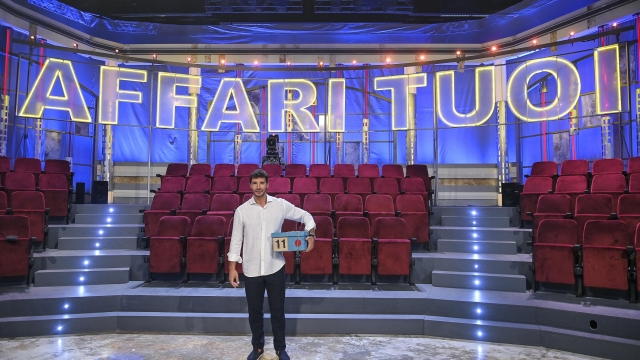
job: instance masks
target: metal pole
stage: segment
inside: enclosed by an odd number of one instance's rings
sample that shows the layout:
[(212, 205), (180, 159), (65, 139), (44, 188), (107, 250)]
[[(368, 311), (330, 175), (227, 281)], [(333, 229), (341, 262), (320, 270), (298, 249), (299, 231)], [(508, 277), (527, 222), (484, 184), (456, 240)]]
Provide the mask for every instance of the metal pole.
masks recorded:
[[(151, 203), (150, 195), (151, 175), (151, 161), (152, 141), (152, 137), (153, 131), (152, 133), (153, 115), (153, 97), (154, 96), (150, 95), (149, 121), (149, 130), (148, 153), (148, 164), (147, 187), (147, 206)], [(151, 72), (150, 80), (150, 84), (151, 88), (150, 94), (154, 94), (154, 79), (153, 72)], [(160, 99), (155, 100), (160, 102)]]
[(509, 182), (509, 166), (507, 150), (507, 139), (506, 116), (506, 101), (498, 101), (498, 181), (498, 205), (502, 207), (502, 188), (501, 184)]
[[(194, 164), (198, 163), (198, 145), (199, 141), (197, 128), (198, 116), (198, 108), (196, 104), (196, 107), (191, 107), (189, 110), (189, 147), (188, 162), (190, 166)], [(197, 98), (200, 92), (200, 87), (194, 87), (189, 89), (189, 95)], [(200, 76), (200, 68), (189, 68), (189, 74), (192, 75)]]
[(434, 143), (433, 141), (434, 151), (434, 169), (435, 183), (433, 187), (434, 193), (433, 202), (434, 200), (433, 206), (437, 206), (438, 202), (438, 186), (439, 182), (438, 159), (438, 117), (436, 109), (436, 92), (437, 87), (435, 83), (436, 76), (432, 74), (432, 78), (434, 83), (432, 94), (433, 114), (433, 120), (434, 126), (433, 133)]

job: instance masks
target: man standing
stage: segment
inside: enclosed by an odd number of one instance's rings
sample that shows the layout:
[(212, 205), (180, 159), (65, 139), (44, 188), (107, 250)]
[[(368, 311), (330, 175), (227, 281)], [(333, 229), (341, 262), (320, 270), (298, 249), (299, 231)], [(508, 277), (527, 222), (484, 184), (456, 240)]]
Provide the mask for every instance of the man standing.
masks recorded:
[[(304, 223), (309, 232), (307, 253), (313, 249), (316, 225), (311, 215), (307, 212), (294, 206), (286, 200), (267, 195), (268, 184), (268, 175), (263, 169), (257, 169), (250, 176), (250, 185), (254, 196), (236, 209), (228, 257), (229, 261), (229, 281), (234, 288), (239, 285), (238, 273), (235, 268), (236, 263), (242, 263), (246, 278), (245, 291), (247, 299), (253, 350), (246, 360), (258, 360), (264, 353), (263, 305), (265, 288), (266, 289), (270, 308), (272, 329), (274, 337), (274, 348), (279, 359), (290, 360), (286, 352), (284, 303), (285, 299), (285, 260), (282, 254), (273, 250), (271, 238), (272, 233), (281, 231), (281, 227), (285, 219)], [(240, 251), (244, 241), (243, 260), (240, 256)]]

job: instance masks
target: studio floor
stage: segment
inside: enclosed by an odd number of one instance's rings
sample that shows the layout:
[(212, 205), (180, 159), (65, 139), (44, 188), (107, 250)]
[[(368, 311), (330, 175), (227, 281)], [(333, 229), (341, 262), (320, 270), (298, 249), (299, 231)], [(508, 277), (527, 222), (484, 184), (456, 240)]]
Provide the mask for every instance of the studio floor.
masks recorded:
[[(0, 359), (104, 359), (123, 360), (148, 359), (245, 359), (251, 349), (249, 336), (229, 336), (146, 334), (103, 334), (99, 335), (65, 336), (6, 339), (0, 340)], [(543, 359), (552, 360), (597, 359), (590, 357), (537, 347), (533, 347), (451, 340), (429, 337), (425, 337), (328, 336), (324, 337), (287, 337), (288, 352), (292, 359), (308, 360), (315, 359), (435, 359), (517, 359), (530, 360)], [(265, 347), (264, 360), (277, 359), (269, 338)]]

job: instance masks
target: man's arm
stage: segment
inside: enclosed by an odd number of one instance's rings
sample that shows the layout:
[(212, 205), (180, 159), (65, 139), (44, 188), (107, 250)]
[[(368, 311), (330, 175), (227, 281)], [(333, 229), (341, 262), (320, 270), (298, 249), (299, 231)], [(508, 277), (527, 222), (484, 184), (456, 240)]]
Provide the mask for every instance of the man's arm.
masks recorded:
[(243, 237), (243, 231), (242, 216), (239, 210), (240, 209), (236, 209), (234, 216), (234, 222), (230, 244), (228, 256), (229, 264), (229, 281), (234, 288), (239, 285), (239, 277), (237, 272), (235, 268), (237, 263), (242, 263), (242, 258), (240, 257), (240, 253), (242, 245)]
[(288, 201), (284, 200), (283, 199), (285, 215), (284, 213), (285, 220), (286, 219), (305, 223), (305, 228), (309, 233), (310, 237), (307, 237), (308, 247), (306, 252), (310, 252), (314, 248), (315, 235), (315, 231), (316, 225), (311, 214), (304, 210), (296, 207)]

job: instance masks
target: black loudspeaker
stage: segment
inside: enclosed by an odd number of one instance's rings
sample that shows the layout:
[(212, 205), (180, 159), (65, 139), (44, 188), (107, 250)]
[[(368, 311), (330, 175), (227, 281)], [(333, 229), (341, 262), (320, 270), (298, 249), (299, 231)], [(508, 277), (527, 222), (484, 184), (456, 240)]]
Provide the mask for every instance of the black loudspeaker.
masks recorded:
[(519, 183), (501, 183), (502, 203), (502, 207), (517, 207), (519, 204), (520, 194), (524, 186)]
[(76, 185), (76, 189), (75, 194), (76, 192), (75, 200), (75, 204), (84, 204), (85, 202), (85, 183), (83, 182), (77, 182)]
[(91, 204), (108, 204), (108, 181), (92, 181), (91, 200)]

